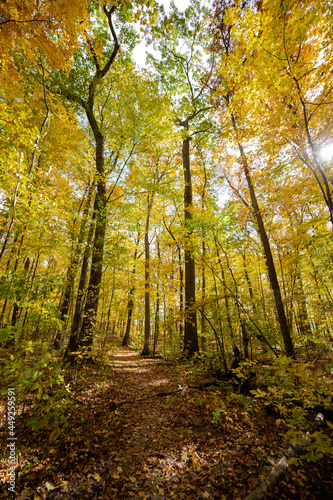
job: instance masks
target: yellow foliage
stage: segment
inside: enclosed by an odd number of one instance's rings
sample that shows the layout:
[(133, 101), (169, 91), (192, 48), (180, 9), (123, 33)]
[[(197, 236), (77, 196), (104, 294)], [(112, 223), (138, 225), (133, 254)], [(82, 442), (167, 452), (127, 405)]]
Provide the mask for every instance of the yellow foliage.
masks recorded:
[(36, 61), (36, 52), (41, 52), (49, 59), (49, 63), (56, 68), (64, 68), (78, 44), (79, 34), (83, 31), (87, 18), (87, 0), (80, 0), (43, 2), (36, 0), (14, 0), (10, 2), (0, 0), (1, 22), (1, 43), (0, 68), (3, 77), (11, 78), (15, 72), (14, 54), (17, 49), (27, 60)]

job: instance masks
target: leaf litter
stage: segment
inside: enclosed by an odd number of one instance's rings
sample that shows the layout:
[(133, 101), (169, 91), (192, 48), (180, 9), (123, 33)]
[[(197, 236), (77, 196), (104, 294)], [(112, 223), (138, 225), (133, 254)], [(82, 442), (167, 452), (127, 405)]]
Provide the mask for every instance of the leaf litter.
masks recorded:
[[(75, 392), (67, 417), (69, 425), (62, 427), (57, 435), (52, 437), (45, 429), (33, 433), (25, 426), (31, 408), (20, 415), (17, 421), (17, 431), (20, 453), (19, 473), (17, 479), (17, 496), (18, 500), (33, 499), (140, 499), (147, 500), (242, 499), (259, 484), (278, 460), (285, 446), (274, 417), (266, 416), (258, 405), (244, 404), (223, 387), (208, 387), (198, 391), (187, 386), (194, 382), (198, 384), (207, 381), (207, 376), (189, 373), (175, 362), (145, 358), (130, 348), (119, 347), (112, 361), (112, 370), (89, 365), (90, 378), (85, 381), (80, 392)], [(313, 464), (290, 467), (286, 477), (264, 498), (273, 500), (290, 499), (332, 499), (333, 483), (333, 460), (326, 458)], [(1, 487), (1, 498), (11, 497), (4, 483)], [(164, 397), (151, 397), (162, 391), (176, 391)], [(128, 400), (127, 404), (114, 408), (114, 402)]]

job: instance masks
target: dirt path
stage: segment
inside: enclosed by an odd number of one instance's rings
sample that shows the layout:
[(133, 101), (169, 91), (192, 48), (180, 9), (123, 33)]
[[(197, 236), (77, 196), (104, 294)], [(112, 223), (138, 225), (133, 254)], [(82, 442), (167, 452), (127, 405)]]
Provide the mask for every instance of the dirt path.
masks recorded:
[[(111, 413), (110, 424), (105, 434), (108, 451), (107, 467), (109, 471), (97, 498), (120, 499), (173, 500), (240, 500), (256, 487), (276, 462), (280, 454), (281, 441), (278, 437), (279, 430), (271, 431), (275, 421), (261, 415), (248, 413), (247, 408), (233, 400), (231, 406), (235, 411), (224, 411), (223, 395), (212, 392), (186, 389), (171, 396), (150, 398), (121, 406)], [(176, 389), (179, 384), (183, 386), (194, 381), (178, 365), (164, 361), (144, 358), (133, 350), (119, 346), (114, 359), (114, 377), (104, 396), (106, 401), (115, 401), (140, 399), (161, 392)], [(300, 491), (295, 486), (292, 493), (289, 488), (294, 479), (286, 477), (286, 495), (280, 485), (266, 497), (275, 500), (298, 498), (330, 499), (330, 485), (323, 483), (323, 495), (314, 497), (310, 491), (305, 497), (306, 487), (300, 482)], [(219, 407), (221, 411), (217, 426), (213, 421), (213, 415)], [(224, 398), (230, 397), (227, 391)], [(197, 375), (196, 382), (200, 381)]]
[[(161, 500), (165, 498), (214, 498), (205, 490), (199, 492), (197, 482), (192, 483), (192, 471), (196, 479), (198, 475), (197, 459), (198, 437), (205, 438), (210, 432), (201, 426), (193, 425), (193, 413), (187, 411), (185, 400), (180, 412), (178, 403), (175, 407), (175, 399), (180, 400), (186, 395), (181, 393), (174, 396), (149, 399), (125, 405), (116, 410), (113, 433), (117, 443), (117, 449), (112, 455), (115, 466), (107, 483), (105, 494), (105, 498), (145, 498), (153, 500)], [(110, 388), (110, 396), (117, 401), (125, 399), (138, 399), (160, 392), (177, 388), (177, 373), (174, 366), (161, 361), (144, 358), (132, 350), (120, 347), (114, 359), (114, 371), (115, 376)], [(205, 478), (206, 486), (211, 487)]]
[[(262, 415), (259, 408), (244, 405), (231, 391), (214, 392), (214, 388), (203, 391), (187, 389), (170, 396), (149, 398), (159, 392), (177, 389), (178, 383), (183, 386), (194, 381), (183, 366), (161, 360), (143, 358), (135, 351), (118, 345), (109, 368), (105, 365), (88, 367), (79, 373), (74, 395), (75, 402), (69, 407), (68, 426), (61, 427), (61, 433), (55, 442), (49, 442), (50, 431), (46, 428), (34, 434), (25, 426), (30, 413), (22, 414), (18, 420), (18, 436), (22, 450), (17, 489), (17, 500), (46, 499), (185, 500), (240, 500), (257, 485), (276, 461), (281, 452), (281, 439), (274, 420)], [(318, 469), (312, 465), (303, 475), (314, 475), (307, 495), (305, 485), (300, 481), (291, 497), (289, 487), (299, 479), (293, 476), (286, 479), (286, 495), (281, 494), (281, 483), (275, 493), (268, 494), (266, 499), (277, 500), (296, 498), (328, 500), (333, 497), (322, 495), (311, 496), (311, 489), (318, 486)], [(324, 491), (330, 491), (331, 475), (328, 471), (328, 482), (323, 479), (320, 485)], [(114, 401), (130, 400), (133, 402), (115, 408)], [(0, 498), (7, 498), (5, 491), (0, 489)], [(212, 417), (219, 410), (215, 425)], [(83, 386), (82, 392), (77, 392), (77, 386)], [(197, 374), (195, 382), (202, 381)]]

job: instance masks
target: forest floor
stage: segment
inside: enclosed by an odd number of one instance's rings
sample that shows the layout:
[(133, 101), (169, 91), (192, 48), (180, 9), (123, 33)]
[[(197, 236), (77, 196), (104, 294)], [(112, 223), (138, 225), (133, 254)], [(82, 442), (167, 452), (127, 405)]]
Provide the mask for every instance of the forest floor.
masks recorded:
[[(287, 446), (280, 434), (282, 429), (276, 425), (276, 417), (266, 415), (258, 405), (246, 405), (228, 389), (212, 387), (201, 390), (190, 388), (189, 384), (207, 382), (207, 377), (173, 361), (145, 358), (132, 349), (116, 345), (110, 365), (91, 365), (79, 374), (72, 372), (71, 376), (75, 382), (74, 396), (75, 402), (69, 407), (68, 426), (63, 426), (57, 439), (50, 443), (50, 431), (44, 429), (34, 433), (25, 426), (29, 416), (29, 409), (17, 418), (17, 435), (21, 445), (20, 472), (17, 479), (16, 498), (20, 500), (31, 499), (82, 499), (86, 498), (156, 500), (242, 499), (257, 486), (277, 462)], [(333, 500), (333, 459), (325, 458), (312, 464), (303, 463), (289, 467), (288, 472), (265, 498), (269, 500), (295, 499), (308, 500)], [(181, 388), (177, 393), (168, 396), (150, 397), (160, 392), (175, 390)], [(0, 498), (10, 497), (5, 484), (0, 491)], [(114, 403), (124, 400), (130, 401), (116, 408)]]

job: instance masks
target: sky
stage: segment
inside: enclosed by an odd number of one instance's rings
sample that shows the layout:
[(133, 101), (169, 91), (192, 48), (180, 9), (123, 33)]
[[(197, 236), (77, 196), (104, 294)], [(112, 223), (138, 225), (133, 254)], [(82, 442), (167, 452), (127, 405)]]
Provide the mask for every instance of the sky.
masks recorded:
[[(146, 59), (146, 52), (147, 48), (144, 41), (143, 41), (138, 44), (134, 50), (133, 55), (136, 62), (139, 66), (144, 67)], [(173, 0), (177, 8), (182, 11), (186, 9), (190, 3), (190, 0)], [(158, 0), (158, 2), (164, 6), (166, 13), (168, 13), (170, 4), (170, 0)], [(149, 52), (154, 53), (154, 50), (151, 48), (149, 48)]]
[[(185, 9), (190, 3), (190, 1), (188, 0), (174, 0), (174, 2), (176, 6), (179, 10), (185, 10)], [(168, 12), (170, 3), (170, 0), (158, 0), (160, 4), (164, 5), (166, 12)]]

